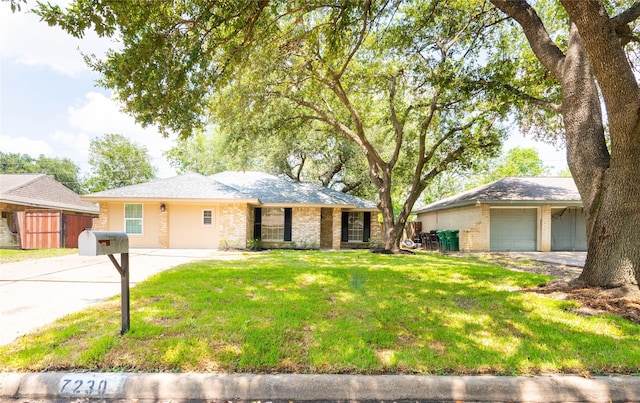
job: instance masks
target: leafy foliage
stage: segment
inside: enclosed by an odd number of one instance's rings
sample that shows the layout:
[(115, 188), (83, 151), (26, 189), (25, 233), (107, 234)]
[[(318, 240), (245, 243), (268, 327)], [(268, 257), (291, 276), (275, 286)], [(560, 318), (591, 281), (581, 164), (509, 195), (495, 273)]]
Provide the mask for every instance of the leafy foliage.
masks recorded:
[(79, 176), (79, 169), (69, 158), (51, 158), (41, 155), (36, 159), (26, 154), (10, 153), (0, 152), (0, 173), (44, 173), (50, 175), (57, 181), (79, 194), (83, 193), (83, 184)]
[(178, 132), (184, 139), (213, 122), (248, 165), (269, 165), (297, 179), (315, 177), (346, 188), (357, 185), (361, 195), (375, 188), (385, 227), (385, 247), (391, 248), (398, 244), (403, 226), (416, 200), (431, 180), (448, 169), (470, 169), (498, 151), (504, 132), (499, 123), (513, 106), (493, 77), (515, 74), (512, 59), (501, 56), (508, 47), (497, 11), (483, 1), (369, 2), (275, 1), (248, 1), (222, 5), (202, 0), (159, 5), (150, 2), (74, 1), (66, 11), (57, 6), (40, 5), (37, 12), (49, 23), (59, 25), (78, 37), (91, 28), (101, 35), (119, 36), (123, 47), (110, 52), (105, 60), (90, 59), (91, 66), (101, 74), (102, 84), (115, 90), (129, 112), (142, 124), (157, 124), (165, 132)]
[(90, 144), (89, 154), (89, 163), (93, 171), (87, 181), (87, 187), (90, 192), (94, 192), (146, 182), (155, 177), (156, 168), (151, 165), (146, 147), (138, 145), (119, 134), (107, 134), (99, 138), (93, 139)]

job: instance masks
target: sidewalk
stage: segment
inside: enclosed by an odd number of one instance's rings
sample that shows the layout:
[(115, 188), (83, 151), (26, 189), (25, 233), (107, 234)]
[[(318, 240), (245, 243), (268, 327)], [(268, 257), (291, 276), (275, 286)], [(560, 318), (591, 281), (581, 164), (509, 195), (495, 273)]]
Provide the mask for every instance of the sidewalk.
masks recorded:
[(470, 376), (397, 376), (393, 375), (375, 376), (349, 375), (225, 375), (189, 373), (185, 374), (95, 373), (34, 373), (28, 374), (0, 373), (0, 401), (20, 399), (18, 401), (41, 400), (99, 399), (103, 401), (135, 402), (154, 401), (182, 402), (187, 401), (280, 402), (325, 402), (332, 401), (369, 402), (373, 401), (522, 402), (640, 402), (640, 377), (596, 377), (588, 379), (583, 377), (558, 375), (526, 377)]

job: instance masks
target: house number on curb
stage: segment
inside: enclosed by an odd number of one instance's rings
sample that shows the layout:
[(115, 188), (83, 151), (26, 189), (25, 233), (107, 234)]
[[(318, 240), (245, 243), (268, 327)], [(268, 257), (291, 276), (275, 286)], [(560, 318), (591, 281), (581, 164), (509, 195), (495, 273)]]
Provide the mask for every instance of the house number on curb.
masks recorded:
[(126, 376), (117, 374), (68, 374), (60, 379), (58, 386), (58, 393), (62, 396), (71, 396), (78, 397), (82, 396), (117, 397), (122, 395), (126, 378)]

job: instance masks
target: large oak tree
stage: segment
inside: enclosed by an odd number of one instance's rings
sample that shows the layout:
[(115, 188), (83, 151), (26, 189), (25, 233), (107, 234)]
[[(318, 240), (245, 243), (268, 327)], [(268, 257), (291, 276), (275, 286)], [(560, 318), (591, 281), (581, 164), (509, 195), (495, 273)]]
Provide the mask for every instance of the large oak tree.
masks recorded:
[[(502, 132), (496, 123), (509, 107), (502, 96), (480, 82), (505, 65), (487, 62), (498, 49), (499, 12), (484, 1), (441, 0), (420, 2), (284, 1), (273, 0), (228, 2), (206, 0), (154, 2), (142, 1), (74, 1), (65, 11), (56, 6), (41, 5), (38, 12), (49, 23), (58, 25), (79, 37), (88, 29), (118, 38), (123, 46), (110, 52), (104, 60), (92, 60), (91, 65), (102, 74), (102, 84), (115, 90), (127, 110), (144, 124), (157, 124), (161, 129), (187, 137), (214, 119), (224, 127), (236, 126), (248, 136), (259, 138), (259, 146), (270, 147), (269, 130), (295, 120), (340, 135), (352, 142), (366, 160), (369, 180), (377, 190), (377, 197), (383, 220), (384, 247), (397, 249), (405, 223), (416, 200), (430, 181), (445, 170), (468, 165), (498, 151)], [(279, 124), (262, 131), (242, 130), (243, 124), (260, 129), (261, 125), (249, 124), (262, 119)], [(394, 208), (393, 196), (403, 201)]]
[[(534, 7), (525, 0), (490, 0), (499, 8), (519, 24), (537, 58), (561, 90), (561, 103), (550, 108), (560, 113), (563, 119), (568, 164), (582, 198), (586, 214), (588, 249), (587, 260), (579, 281), (595, 286), (614, 287), (640, 281), (640, 162), (640, 92), (626, 48), (639, 41), (630, 25), (640, 16), (640, 3), (619, 2), (628, 6), (611, 15), (602, 0), (562, 0), (560, 10), (568, 14), (566, 35), (559, 35), (554, 31), (554, 38)], [(552, 85), (547, 88), (548, 92), (554, 92)]]

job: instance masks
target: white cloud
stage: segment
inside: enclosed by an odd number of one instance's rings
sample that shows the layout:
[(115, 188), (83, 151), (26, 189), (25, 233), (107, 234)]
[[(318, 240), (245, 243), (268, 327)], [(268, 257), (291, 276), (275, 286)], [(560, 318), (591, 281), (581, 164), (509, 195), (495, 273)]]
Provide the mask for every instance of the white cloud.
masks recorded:
[(175, 170), (169, 166), (162, 153), (174, 145), (171, 139), (163, 137), (155, 127), (144, 128), (135, 122), (133, 118), (121, 111), (120, 105), (113, 99), (96, 92), (90, 92), (85, 95), (86, 103), (79, 107), (68, 107), (68, 120), (72, 129), (77, 129), (81, 132), (88, 134), (86, 155), (88, 156), (88, 144), (90, 139), (109, 133), (121, 134), (136, 143), (146, 147), (152, 159), (151, 163), (159, 169), (158, 176), (163, 177), (175, 175)]
[(40, 17), (28, 11), (28, 6), (23, 6), (23, 11), (12, 13), (5, 3), (0, 8), (0, 57), (3, 62), (11, 62), (35, 66), (45, 66), (72, 77), (89, 70), (84, 61), (80, 51), (86, 54), (95, 54), (99, 57), (105, 54), (106, 50), (115, 45), (109, 38), (99, 38), (94, 32), (88, 32), (83, 39), (74, 38), (58, 27), (50, 27), (46, 22), (40, 21)]
[(0, 134), (0, 142), (2, 145), (2, 151), (9, 153), (27, 154), (36, 158), (43, 154), (49, 156), (53, 155), (53, 149), (45, 140), (34, 140), (22, 136), (16, 137)]

